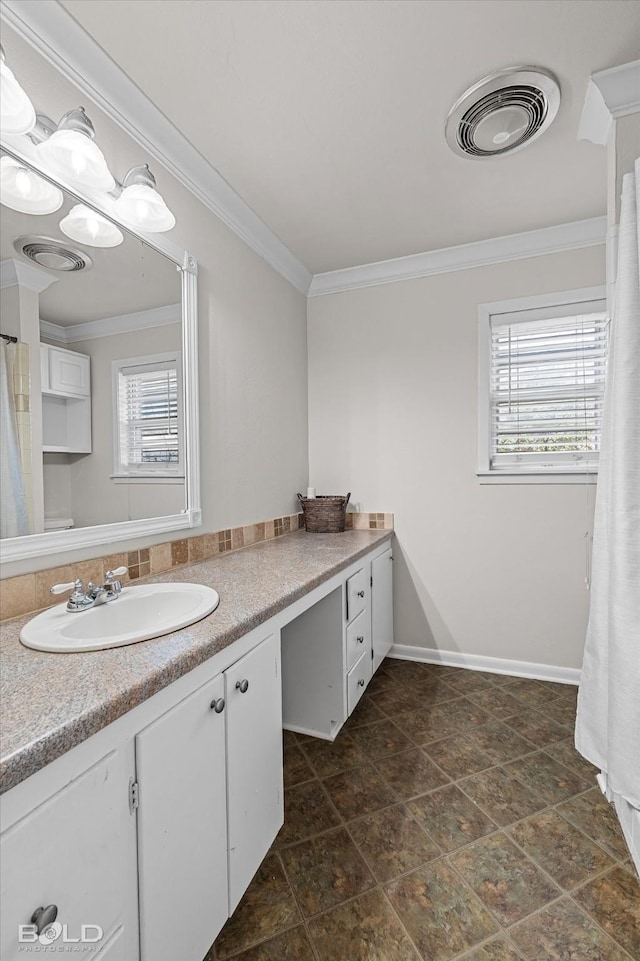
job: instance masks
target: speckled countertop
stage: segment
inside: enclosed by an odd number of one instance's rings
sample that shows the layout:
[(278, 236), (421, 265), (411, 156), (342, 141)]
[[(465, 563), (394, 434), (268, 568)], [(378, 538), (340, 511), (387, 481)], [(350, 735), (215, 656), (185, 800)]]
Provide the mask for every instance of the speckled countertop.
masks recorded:
[(187, 628), (159, 638), (119, 648), (87, 653), (61, 654), (43, 653), (25, 648), (19, 641), (20, 630), (33, 614), (0, 623), (0, 794), (17, 784), (255, 628), (392, 536), (389, 530), (349, 531), (339, 534), (310, 534), (298, 532), (148, 578), (144, 582), (196, 582), (216, 588), (220, 596), (219, 606), (212, 614)]

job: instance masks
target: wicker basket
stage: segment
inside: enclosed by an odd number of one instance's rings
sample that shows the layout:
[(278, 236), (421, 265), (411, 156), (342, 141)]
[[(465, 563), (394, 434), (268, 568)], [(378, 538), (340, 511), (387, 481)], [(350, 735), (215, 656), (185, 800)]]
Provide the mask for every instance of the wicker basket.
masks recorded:
[(343, 532), (345, 528), (345, 513), (350, 497), (350, 493), (345, 496), (318, 496), (314, 498), (305, 498), (299, 492), (298, 497), (302, 506), (306, 532), (329, 533)]

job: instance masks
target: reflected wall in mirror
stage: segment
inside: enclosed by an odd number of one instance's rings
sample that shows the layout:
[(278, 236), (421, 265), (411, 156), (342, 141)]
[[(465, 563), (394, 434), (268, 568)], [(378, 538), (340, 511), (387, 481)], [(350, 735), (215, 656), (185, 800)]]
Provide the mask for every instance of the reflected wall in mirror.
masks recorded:
[[(54, 213), (37, 216), (2, 207), (0, 256), (2, 331), (3, 413), (2, 537), (9, 537), (177, 515), (187, 510), (183, 394), (182, 274), (175, 262), (123, 228), (123, 242), (114, 247), (99, 247), (69, 239), (59, 227), (79, 200), (64, 189), (62, 206)], [(13, 410), (14, 431), (5, 430), (4, 419)], [(18, 344), (7, 344), (7, 337), (16, 337)]]

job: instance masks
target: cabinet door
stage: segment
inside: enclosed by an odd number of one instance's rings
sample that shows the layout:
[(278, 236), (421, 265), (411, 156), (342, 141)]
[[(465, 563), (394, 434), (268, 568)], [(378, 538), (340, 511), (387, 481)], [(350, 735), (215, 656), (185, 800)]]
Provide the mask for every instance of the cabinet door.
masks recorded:
[(373, 662), (373, 671), (375, 672), (393, 644), (393, 595), (392, 591), (393, 577), (392, 550), (389, 549), (372, 561), (372, 626)]
[(139, 786), (138, 845), (140, 897), (141, 961), (202, 961), (227, 918), (227, 862), (225, 760), (225, 727), (226, 709), (221, 710), (225, 681), (219, 676), (206, 684), (146, 728), (136, 738), (136, 761)]
[[(0, 893), (2, 908), (0, 955), (4, 961), (16, 961), (36, 952), (66, 956), (66, 952), (78, 952), (87, 957), (108, 957), (110, 961), (135, 961), (138, 957), (138, 940), (135, 817), (129, 811), (129, 780), (134, 770), (133, 745), (111, 752), (2, 834), (0, 841)], [(52, 905), (57, 906), (56, 939), (39, 941), (33, 929), (19, 929), (19, 925), (29, 925), (34, 910)]]
[(48, 351), (49, 357), (49, 389), (66, 395), (79, 396), (88, 396), (90, 392), (90, 358), (85, 355), (63, 349), (49, 347)]
[(279, 635), (271, 635), (225, 672), (226, 694), (228, 708), (227, 729), (228, 821), (229, 847), (229, 915), (233, 912), (273, 841), (283, 821), (282, 752), (282, 725)]

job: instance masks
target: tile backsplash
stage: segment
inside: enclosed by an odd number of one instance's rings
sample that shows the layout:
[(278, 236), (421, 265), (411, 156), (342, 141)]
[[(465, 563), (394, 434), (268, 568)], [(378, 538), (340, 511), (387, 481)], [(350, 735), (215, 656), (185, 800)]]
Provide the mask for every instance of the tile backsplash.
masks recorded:
[[(128, 574), (123, 577), (123, 581), (133, 581), (151, 574), (158, 574), (188, 563), (192, 563), (290, 533), (304, 528), (303, 513), (297, 513), (257, 523), (193, 536), (140, 549), (134, 549), (5, 579), (0, 582), (0, 621), (46, 608), (60, 602), (60, 598), (50, 594), (51, 584), (68, 582), (78, 578), (87, 581), (101, 582), (106, 571), (123, 565), (128, 567)], [(393, 514), (348, 512), (346, 516), (346, 529), (366, 530), (373, 529), (393, 529)]]

